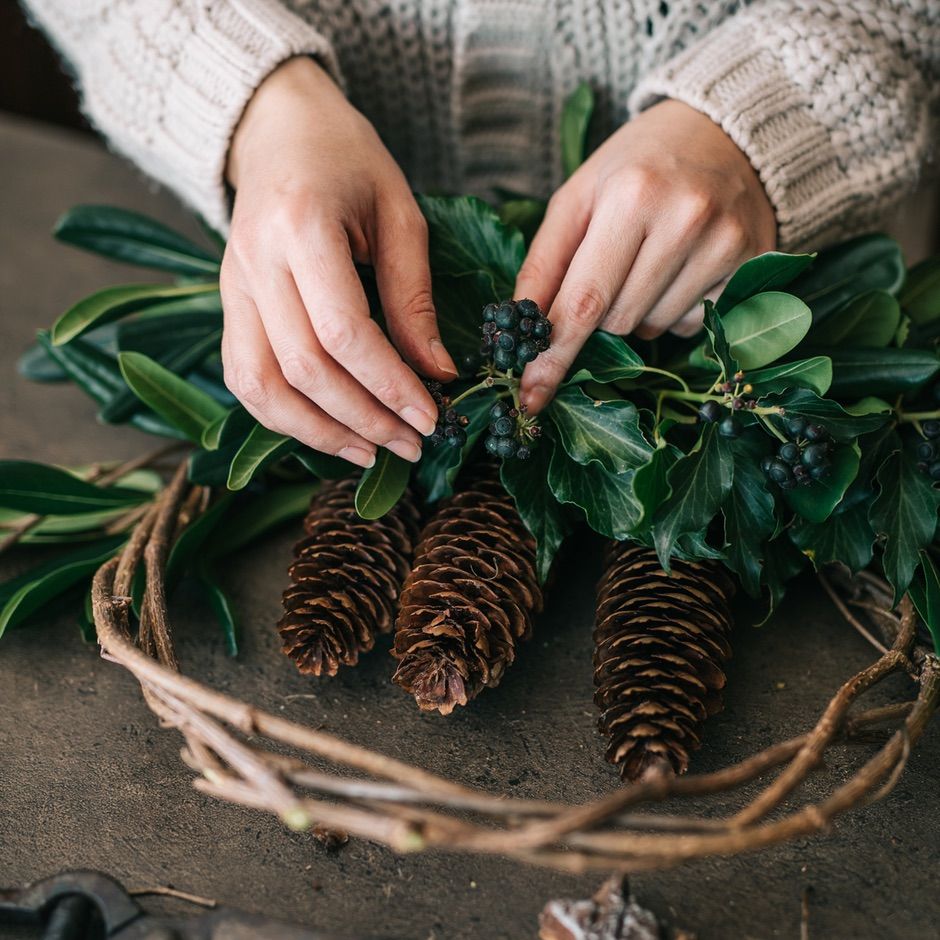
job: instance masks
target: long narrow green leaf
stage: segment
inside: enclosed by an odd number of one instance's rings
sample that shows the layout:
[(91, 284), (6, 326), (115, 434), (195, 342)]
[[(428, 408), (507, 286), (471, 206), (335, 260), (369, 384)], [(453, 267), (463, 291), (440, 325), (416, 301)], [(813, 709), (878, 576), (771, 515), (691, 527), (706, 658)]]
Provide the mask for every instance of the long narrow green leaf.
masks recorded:
[(151, 284), (139, 284), (123, 285), (105, 288), (79, 301), (65, 312), (53, 326), (51, 335), (54, 345), (61, 345), (79, 336), (88, 330), (116, 320), (131, 313), (141, 311), (167, 301), (202, 295), (218, 295), (218, 284), (193, 283), (181, 285)]
[(258, 424), (249, 434), (235, 455), (230, 465), (227, 484), (229, 490), (242, 490), (263, 467), (275, 460), (290, 453), (300, 445), (296, 440), (269, 430)]
[(228, 654), (233, 657), (238, 655), (239, 632), (234, 610), (226, 594), (214, 578), (206, 570), (198, 581), (223, 631)]
[(0, 506), (29, 513), (64, 515), (104, 511), (134, 505), (147, 499), (147, 495), (138, 490), (114, 486), (100, 487), (81, 479), (59, 468), (28, 461), (14, 460), (0, 460)]
[(118, 358), (121, 371), (128, 385), (137, 397), (191, 440), (198, 443), (205, 428), (227, 412), (225, 407), (187, 381), (142, 354), (129, 352), (120, 354)]
[(359, 515), (365, 519), (377, 519), (389, 511), (398, 501), (407, 486), (412, 464), (384, 448), (380, 448), (373, 466), (364, 471), (355, 494), (355, 507)]
[(58, 240), (95, 253), (127, 263), (189, 275), (216, 275), (220, 268), (219, 259), (203, 248), (159, 222), (131, 210), (108, 206), (79, 205), (66, 212), (57, 222), (53, 233)]

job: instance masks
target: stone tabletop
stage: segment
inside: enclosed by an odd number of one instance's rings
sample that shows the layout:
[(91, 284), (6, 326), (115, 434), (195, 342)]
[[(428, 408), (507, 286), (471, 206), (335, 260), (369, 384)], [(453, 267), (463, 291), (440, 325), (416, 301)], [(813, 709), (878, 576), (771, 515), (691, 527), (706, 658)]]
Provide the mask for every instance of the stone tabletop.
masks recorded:
[[(262, 814), (217, 803), (193, 791), (175, 733), (159, 730), (130, 676), (81, 641), (73, 612), (65, 610), (0, 639), (0, 886), (16, 884), (71, 867), (100, 868), (132, 887), (169, 885), (228, 904), (359, 938), (398, 937), (413, 940), (518, 940), (536, 936), (536, 915), (548, 898), (591, 894), (601, 878), (560, 875), (497, 859), (440, 854), (399, 857), (384, 848), (356, 841), (333, 853)], [(422, 714), (391, 681), (387, 640), (358, 668), (321, 682), (302, 679), (280, 654), (274, 629), (293, 535), (289, 528), (242, 553), (227, 575), (245, 637), (240, 657), (230, 659), (211, 617), (184, 589), (175, 601), (174, 616), (184, 670), (233, 695), (471, 784), (531, 798), (585, 800), (617, 786), (616, 775), (604, 762), (591, 699), (591, 605), (599, 558), (589, 545), (558, 585), (533, 638), (501, 685), (449, 718)], [(634, 889), (641, 903), (704, 940), (799, 938), (801, 895), (810, 886), (810, 938), (940, 938), (937, 874), (940, 864), (940, 729), (932, 728), (887, 801), (840, 821), (830, 837), (803, 841), (745, 858), (696, 862), (678, 870), (635, 876)], [(98, 287), (148, 276), (56, 244), (47, 234), (59, 212), (78, 202), (111, 203), (142, 210), (193, 233), (196, 227), (176, 205), (92, 139), (0, 116), (0, 456), (71, 464), (133, 456), (148, 444), (136, 431), (97, 425), (92, 404), (70, 386), (32, 385), (15, 375), (15, 361), (38, 327), (48, 325), (70, 302)], [(762, 628), (739, 625), (725, 713), (712, 720), (695, 768), (711, 770), (807, 727), (837, 684), (871, 658), (864, 642), (841, 622), (810, 580), (804, 581), (778, 617)], [(0, 564), (0, 578), (27, 566), (35, 549), (20, 548)], [(847, 769), (844, 755), (836, 755), (827, 773), (841, 780)], [(907, 693), (901, 680), (880, 694), (882, 702)]]

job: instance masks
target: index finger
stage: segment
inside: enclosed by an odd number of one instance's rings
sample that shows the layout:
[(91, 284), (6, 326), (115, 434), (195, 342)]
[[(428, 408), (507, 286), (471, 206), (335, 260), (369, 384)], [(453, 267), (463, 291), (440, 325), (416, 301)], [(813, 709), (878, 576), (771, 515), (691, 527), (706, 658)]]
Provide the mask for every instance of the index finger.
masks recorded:
[(296, 283), (318, 339), (327, 353), (388, 409), (392, 410), (422, 435), (432, 434), (437, 422), (437, 407), (428, 391), (412, 369), (406, 365), (369, 313), (368, 303), (355, 267), (348, 238), (343, 230), (323, 229), (308, 258), (297, 259), (292, 265)]

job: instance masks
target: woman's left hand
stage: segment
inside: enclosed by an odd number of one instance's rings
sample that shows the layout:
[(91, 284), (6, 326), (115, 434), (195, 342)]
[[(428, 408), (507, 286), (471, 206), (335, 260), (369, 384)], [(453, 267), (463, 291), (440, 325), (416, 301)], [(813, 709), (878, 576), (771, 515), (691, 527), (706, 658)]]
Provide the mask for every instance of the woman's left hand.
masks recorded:
[(590, 334), (597, 329), (649, 339), (669, 330), (683, 336), (693, 335), (702, 325), (701, 298), (715, 294), (743, 260), (776, 247), (775, 214), (761, 183), (745, 155), (713, 120), (679, 101), (667, 100), (647, 109), (611, 136), (552, 197), (544, 220), (533, 241), (517, 281), (515, 297), (530, 297), (550, 312), (554, 327), (551, 347), (525, 370), (522, 382), (522, 399), (536, 413), (549, 401)]

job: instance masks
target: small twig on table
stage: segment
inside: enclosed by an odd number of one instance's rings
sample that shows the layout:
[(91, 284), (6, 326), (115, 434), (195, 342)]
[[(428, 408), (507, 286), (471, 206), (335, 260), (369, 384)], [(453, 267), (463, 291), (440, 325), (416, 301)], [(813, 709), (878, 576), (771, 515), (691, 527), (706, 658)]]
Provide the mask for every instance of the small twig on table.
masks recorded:
[(130, 889), (126, 892), (132, 897), (149, 896), (166, 896), (185, 901), (192, 904), (211, 909), (215, 908), (219, 905), (216, 900), (196, 895), (176, 889), (171, 886), (155, 886), (151, 887)]
[(832, 601), (848, 623), (876, 649), (884, 655), (889, 649), (882, 643), (854, 616), (823, 574), (819, 572), (817, 576), (819, 581)]

